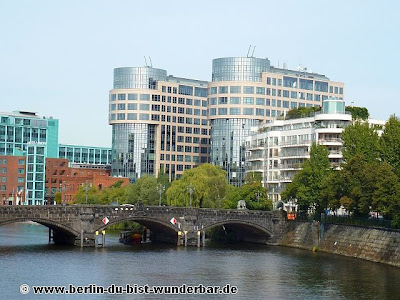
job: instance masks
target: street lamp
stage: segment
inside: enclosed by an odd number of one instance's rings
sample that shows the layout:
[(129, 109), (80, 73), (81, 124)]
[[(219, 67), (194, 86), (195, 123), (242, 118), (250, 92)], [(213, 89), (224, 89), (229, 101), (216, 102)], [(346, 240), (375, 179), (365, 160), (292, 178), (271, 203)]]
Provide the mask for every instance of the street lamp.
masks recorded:
[[(85, 191), (85, 203), (87, 206), (88, 202), (88, 193), (89, 189), (88, 180), (86, 180)], [(90, 184), (90, 187), (92, 187), (92, 184)]]
[(257, 202), (259, 203), (260, 198), (261, 196), (261, 194), (258, 190), (256, 193)]
[(195, 189), (195, 188), (192, 184), (191, 182), (187, 188), (188, 192), (190, 196), (190, 208), (192, 205), (192, 194), (194, 193)]
[(164, 185), (160, 183), (156, 188), (159, 193), (159, 206), (161, 206), (161, 198), (162, 194), (165, 190), (165, 186)]

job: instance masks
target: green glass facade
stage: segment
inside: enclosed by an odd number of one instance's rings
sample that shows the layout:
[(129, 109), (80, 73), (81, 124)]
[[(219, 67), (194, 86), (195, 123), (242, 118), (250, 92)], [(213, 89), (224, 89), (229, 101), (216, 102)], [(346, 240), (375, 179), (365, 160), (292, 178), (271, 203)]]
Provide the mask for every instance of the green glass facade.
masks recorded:
[(60, 144), (58, 148), (58, 157), (61, 158), (68, 159), (70, 163), (84, 164), (105, 165), (111, 165), (112, 156), (112, 152), (111, 148), (74, 145)]
[(46, 143), (46, 157), (57, 158), (58, 140), (58, 120), (50, 118), (48, 119), (37, 116), (36, 113), (18, 111), (11, 113), (0, 113), (0, 155), (17, 155), (18, 150), (26, 151), (28, 143), (32, 142), (37, 143)]

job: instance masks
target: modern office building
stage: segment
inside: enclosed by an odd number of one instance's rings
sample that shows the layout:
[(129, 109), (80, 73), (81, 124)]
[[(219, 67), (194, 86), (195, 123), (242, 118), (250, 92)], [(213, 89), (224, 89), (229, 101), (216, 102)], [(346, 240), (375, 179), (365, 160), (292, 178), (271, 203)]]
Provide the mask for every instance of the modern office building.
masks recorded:
[(58, 158), (68, 159), (70, 167), (78, 168), (93, 169), (107, 169), (111, 170), (112, 154), (112, 148), (103, 147), (85, 146), (78, 145), (60, 144), (58, 149)]
[(212, 80), (209, 84), (208, 106), (209, 110), (211, 150), (211, 162), (227, 171), (229, 183), (238, 186), (242, 184), (245, 172), (245, 138), (251, 134), (251, 128), (263, 124), (270, 122), (291, 109), (303, 106), (321, 106), (322, 101), (331, 96), (336, 96), (342, 100), (344, 96), (344, 83), (330, 81), (328, 77), (309, 71), (305, 68), (294, 70), (272, 67), (268, 59), (249, 57), (230, 57), (214, 59), (212, 63)]
[(47, 118), (38, 116), (35, 112), (17, 111), (10, 113), (0, 113), (0, 155), (15, 155), (19, 150), (26, 151), (27, 149), (27, 145), (29, 142), (44, 143), (46, 144), (45, 153), (46, 157), (58, 157), (58, 120), (51, 117)]
[(167, 71), (150, 67), (126, 67), (114, 69), (114, 81), (113, 88), (109, 94), (109, 123), (112, 127), (112, 175), (117, 176), (129, 177), (133, 181), (145, 174), (156, 175), (161, 171), (167, 173), (170, 179), (179, 178), (185, 169), (189, 169), (209, 161), (209, 128), (207, 116), (207, 86), (209, 82), (176, 77), (167, 75)]
[(29, 205), (45, 205), (45, 173), (46, 151), (46, 143), (42, 142), (28, 142), (27, 147), (26, 182), (25, 200), (24, 204)]
[(286, 184), (291, 182), (296, 172), (300, 170), (303, 162), (310, 157), (309, 152), (313, 142), (326, 146), (329, 152), (329, 159), (332, 167), (338, 168), (342, 161), (342, 146), (341, 133), (347, 125), (351, 124), (352, 120), (351, 114), (345, 112), (345, 104), (343, 100), (332, 97), (323, 101), (322, 111), (308, 117), (293, 119), (289, 119), (275, 120), (259, 128), (261, 132), (246, 138), (246, 172), (256, 172), (260, 173), (263, 179), (263, 185), (268, 188), (268, 195), (275, 205), (280, 201), (280, 194), (285, 188)]
[(327, 76), (308, 71), (305, 67), (294, 70), (272, 67), (268, 59), (249, 57), (215, 58), (212, 63), (212, 81), (210, 82), (168, 76), (165, 70), (150, 67), (118, 68), (114, 69), (114, 85), (109, 96), (109, 122), (113, 129), (113, 156), (112, 171), (113, 175), (129, 176), (133, 182), (143, 174), (157, 174), (161, 168), (173, 179), (179, 177), (184, 170), (208, 161), (220, 166), (226, 171), (230, 183), (237, 186), (242, 184), (245, 173), (245, 138), (251, 134), (251, 128), (271, 121), (293, 108), (304, 106), (321, 106), (322, 101), (333, 95), (343, 100), (344, 94), (344, 83), (331, 81)]

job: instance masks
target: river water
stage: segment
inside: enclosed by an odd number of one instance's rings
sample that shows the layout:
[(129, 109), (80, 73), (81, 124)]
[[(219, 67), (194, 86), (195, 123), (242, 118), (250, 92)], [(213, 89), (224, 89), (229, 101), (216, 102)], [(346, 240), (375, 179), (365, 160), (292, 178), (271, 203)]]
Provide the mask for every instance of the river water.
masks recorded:
[[(71, 246), (48, 244), (48, 229), (41, 225), (22, 223), (0, 226), (0, 299), (164, 299), (337, 299), (400, 299), (400, 268), (365, 261), (358, 259), (288, 248), (248, 244), (210, 244), (204, 248), (188, 247), (169, 245), (123, 245), (118, 242), (118, 233), (107, 233), (105, 248), (82, 248)], [(133, 284), (144, 285), (217, 285), (222, 286), (229, 284), (238, 288), (238, 292), (233, 295), (202, 296), (194, 295), (70, 295), (33, 295), (31, 291), (27, 296), (20, 293), (20, 284), (39, 285), (85, 286), (91, 284), (107, 286), (114, 284), (119, 285)]]

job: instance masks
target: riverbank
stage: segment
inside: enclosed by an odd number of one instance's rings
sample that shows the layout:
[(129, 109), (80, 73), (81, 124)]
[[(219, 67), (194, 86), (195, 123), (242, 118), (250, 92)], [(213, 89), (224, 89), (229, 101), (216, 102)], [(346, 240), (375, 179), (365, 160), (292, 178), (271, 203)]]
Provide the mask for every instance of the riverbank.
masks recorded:
[(350, 257), (354, 257), (375, 262), (383, 263), (395, 266), (400, 267), (400, 231), (387, 229), (369, 228), (345, 225), (325, 224), (320, 224), (316, 222), (289, 222), (287, 231), (277, 245), (342, 255)]

